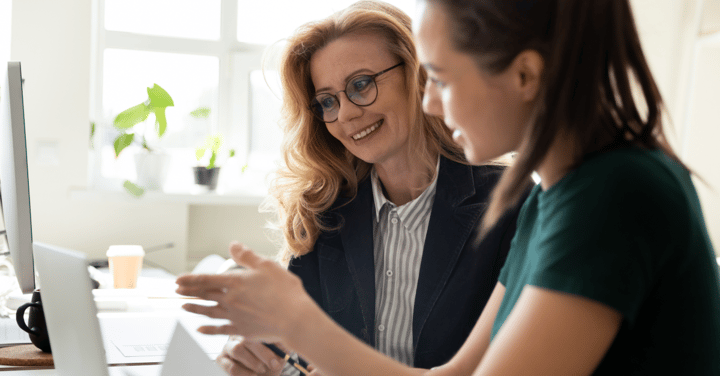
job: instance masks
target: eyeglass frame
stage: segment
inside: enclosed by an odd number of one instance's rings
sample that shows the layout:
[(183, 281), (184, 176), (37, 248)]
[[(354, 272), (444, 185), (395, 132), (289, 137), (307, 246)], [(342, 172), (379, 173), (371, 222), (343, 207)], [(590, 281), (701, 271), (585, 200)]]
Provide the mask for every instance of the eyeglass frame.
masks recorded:
[[(405, 64), (405, 60), (386, 69), (371, 75), (363, 74), (357, 75), (352, 77), (347, 81), (345, 89), (332, 94), (328, 93), (324, 93), (316, 94), (311, 100), (311, 104), (308, 106), (314, 117), (324, 123), (332, 123), (338, 120), (339, 118), (340, 101), (337, 95), (342, 92), (350, 102), (359, 107), (366, 107), (372, 105), (377, 99), (379, 95), (379, 90), (377, 86), (376, 78), (381, 75), (388, 72), (393, 69)], [(364, 104), (357, 104), (347, 95), (348, 85), (359, 77), (369, 77), (376, 88), (376, 94), (374, 99), (370, 103)], [(326, 121), (318, 115), (314, 109), (312, 104), (319, 95), (328, 95), (334, 97), (338, 105), (338, 117), (334, 120), (330, 121)]]

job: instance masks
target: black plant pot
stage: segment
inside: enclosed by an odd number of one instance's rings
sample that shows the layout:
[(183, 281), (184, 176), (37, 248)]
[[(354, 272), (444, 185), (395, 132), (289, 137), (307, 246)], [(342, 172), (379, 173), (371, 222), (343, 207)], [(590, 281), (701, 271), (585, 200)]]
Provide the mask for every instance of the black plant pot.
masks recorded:
[(194, 175), (194, 180), (196, 184), (205, 186), (211, 191), (216, 189), (218, 181), (220, 171), (220, 167), (215, 167), (208, 169), (202, 166), (197, 167), (193, 167)]

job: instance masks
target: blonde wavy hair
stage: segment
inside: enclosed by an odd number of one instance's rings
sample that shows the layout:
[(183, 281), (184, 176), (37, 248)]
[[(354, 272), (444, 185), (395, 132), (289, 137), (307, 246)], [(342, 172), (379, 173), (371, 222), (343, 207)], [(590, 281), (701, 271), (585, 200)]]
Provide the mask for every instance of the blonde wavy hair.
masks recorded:
[(361, 1), (322, 20), (306, 24), (299, 28), (289, 40), (280, 62), (280, 75), (283, 86), (283, 105), (281, 126), (284, 132), (282, 149), (284, 165), (278, 172), (271, 185), (269, 199), (263, 205), (264, 209), (273, 211), (278, 216), (276, 226), (282, 232), (281, 249), (277, 259), (286, 264), (293, 258), (309, 253), (321, 232), (335, 230), (322, 222), (322, 216), (340, 196), (354, 198), (360, 182), (368, 176), (372, 166), (349, 153), (342, 144), (329, 133), (325, 125), (314, 117), (309, 104), (315, 93), (310, 71), (310, 61), (313, 55), (333, 41), (346, 36), (364, 34), (378, 35), (383, 39), (389, 52), (404, 62), (404, 80), (407, 92), (411, 96), (409, 109), (411, 116), (409, 143), (413, 158), (423, 161), (430, 173), (434, 175), (438, 154), (462, 163), (466, 163), (461, 150), (452, 140), (450, 132), (441, 119), (422, 113), (422, 101), (427, 75), (417, 58), (411, 30), (411, 18), (397, 8), (381, 1)]

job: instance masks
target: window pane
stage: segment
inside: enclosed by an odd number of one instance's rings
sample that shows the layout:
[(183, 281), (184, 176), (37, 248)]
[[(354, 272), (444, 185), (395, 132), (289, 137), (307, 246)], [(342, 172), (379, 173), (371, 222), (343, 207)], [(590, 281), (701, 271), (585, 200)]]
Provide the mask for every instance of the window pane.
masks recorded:
[(216, 40), (220, 38), (220, 0), (105, 0), (105, 29), (110, 30), (152, 35), (198, 39)]
[(280, 118), (282, 89), (278, 72), (269, 70), (265, 71), (255, 70), (250, 73), (250, 102), (251, 114), (250, 161), (254, 169), (271, 170), (276, 167), (275, 163), (279, 160), (281, 143), (283, 134), (279, 125)]
[[(103, 115), (100, 123), (113, 132), (112, 121), (120, 112), (147, 100), (147, 88), (157, 84), (167, 91), (174, 101), (174, 107), (168, 107), (166, 113), (168, 124), (167, 131), (159, 143), (162, 147), (194, 147), (201, 143), (204, 137), (214, 129), (217, 117), (217, 92), (219, 76), (219, 62), (217, 57), (112, 49), (106, 49), (104, 56), (103, 95)], [(201, 107), (210, 108), (210, 116), (206, 118), (198, 118), (191, 116), (191, 112)], [(148, 127), (153, 126), (154, 114), (145, 122)]]
[[(238, 7), (238, 41), (257, 44), (270, 44), (291, 35), (296, 28), (305, 23), (321, 19), (354, 3), (357, 0), (311, 0), (299, 1), (279, 0), (245, 1), (240, 0)], [(396, 0), (387, 2), (395, 5), (413, 17), (415, 0)]]

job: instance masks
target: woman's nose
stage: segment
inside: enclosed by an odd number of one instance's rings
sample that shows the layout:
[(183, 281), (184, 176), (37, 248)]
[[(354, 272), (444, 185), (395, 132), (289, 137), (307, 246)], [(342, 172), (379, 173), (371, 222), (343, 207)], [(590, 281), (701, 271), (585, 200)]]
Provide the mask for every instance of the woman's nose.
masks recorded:
[(434, 85), (433, 85), (429, 79), (426, 84), (426, 88), (422, 103), (424, 112), (428, 114), (440, 117), (443, 117), (443, 112), (442, 103), (438, 92), (438, 88)]
[(340, 107), (338, 111), (338, 120), (342, 122), (348, 121), (358, 117), (362, 115), (363, 111), (361, 107), (350, 101), (346, 93), (342, 91), (342, 94), (338, 94), (338, 99)]

